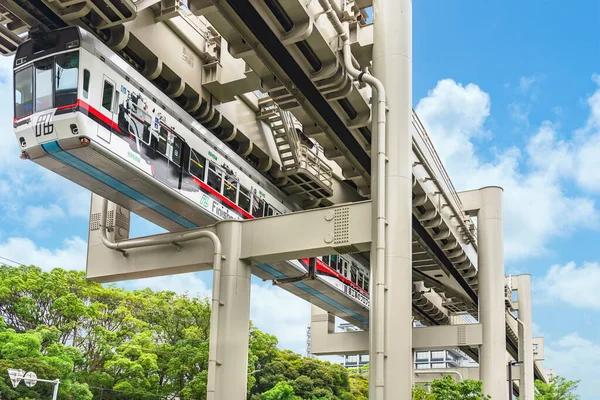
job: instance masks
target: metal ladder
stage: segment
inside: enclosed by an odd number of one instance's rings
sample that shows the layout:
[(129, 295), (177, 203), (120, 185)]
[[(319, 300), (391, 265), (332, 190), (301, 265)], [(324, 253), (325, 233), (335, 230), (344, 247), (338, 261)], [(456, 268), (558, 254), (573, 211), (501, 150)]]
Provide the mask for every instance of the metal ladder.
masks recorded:
[(281, 188), (290, 194), (299, 196), (311, 200), (324, 198), (332, 195), (332, 183), (333, 175), (331, 167), (322, 160), (316, 151), (301, 143), (291, 112), (282, 110), (272, 98), (267, 96), (259, 98), (259, 110), (257, 114), (257, 119), (262, 120), (268, 124), (271, 129), (278, 154), (279, 154), (282, 173), (285, 178), (282, 182)]

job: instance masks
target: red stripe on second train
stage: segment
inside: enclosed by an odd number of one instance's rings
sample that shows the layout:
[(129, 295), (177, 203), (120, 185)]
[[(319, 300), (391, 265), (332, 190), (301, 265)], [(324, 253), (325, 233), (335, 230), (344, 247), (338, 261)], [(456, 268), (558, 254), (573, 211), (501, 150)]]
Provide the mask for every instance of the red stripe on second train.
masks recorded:
[(250, 214), (234, 203), (222, 195), (214, 189), (202, 181), (193, 176), (192, 177), (195, 182), (201, 187), (220, 200), (224, 202), (236, 211), (243, 215), (246, 219), (254, 219), (254, 217)]
[[(357, 290), (358, 290), (367, 296), (370, 296), (368, 292), (353, 282), (342, 275), (330, 266), (320, 259), (317, 259), (317, 270), (325, 271), (327, 273), (331, 275), (344, 283), (348, 284)], [(309, 263), (309, 258), (303, 258), (302, 261), (308, 265)]]

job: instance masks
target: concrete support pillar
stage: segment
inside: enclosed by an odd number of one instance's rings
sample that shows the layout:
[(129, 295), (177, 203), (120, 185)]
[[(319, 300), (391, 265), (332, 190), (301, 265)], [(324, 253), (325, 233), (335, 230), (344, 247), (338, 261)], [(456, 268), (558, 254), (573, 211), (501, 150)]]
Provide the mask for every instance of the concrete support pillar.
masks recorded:
[[(376, 151), (372, 151), (372, 193), (378, 193), (375, 184), (378, 174), (386, 173), (385, 193), (385, 216), (387, 224), (385, 231), (385, 255), (383, 264), (375, 258), (377, 239), (373, 241), (371, 265), (372, 287), (370, 322), (370, 398), (378, 400), (407, 400), (411, 399), (413, 357), (412, 346), (412, 273), (411, 268), (412, 246), (412, 142), (410, 126), (411, 122), (412, 96), (412, 0), (373, 0), (374, 37), (373, 60), (373, 72), (386, 88), (388, 108), (386, 134), (386, 152), (388, 159), (385, 172), (377, 170)], [(376, 139), (371, 148), (378, 149)], [(377, 116), (377, 109), (372, 113)], [(377, 137), (374, 131), (373, 138)]]
[(519, 339), (520, 351), (522, 348), (522, 353), (519, 361), (522, 361), (519, 378), (520, 382), (520, 400), (534, 400), (534, 370), (532, 326), (531, 282), (531, 275), (520, 275), (512, 278), (517, 282), (518, 302), (518, 316), (525, 328), (520, 329)]
[(477, 214), (478, 233), (479, 321), (483, 327), (483, 343), (480, 348), (479, 360), (480, 366), (480, 375), (483, 382), (483, 392), (496, 400), (508, 399), (506, 369), (506, 345), (504, 288), (505, 278), (504, 274), (502, 200), (502, 187), (485, 187), (480, 190), (480, 208)]
[(249, 263), (240, 259), (241, 241), (241, 223), (236, 222), (217, 223), (217, 234), (222, 242), (222, 253), (224, 257), (221, 268), (220, 291), (220, 303), (217, 332), (211, 332), (211, 335), (216, 334), (216, 341), (217, 352), (216, 356), (217, 364), (215, 371), (209, 371), (209, 382), (211, 378), (211, 373), (215, 374), (214, 392), (208, 391), (207, 400), (245, 400), (247, 396), (249, 326), (251, 277), (251, 269)]

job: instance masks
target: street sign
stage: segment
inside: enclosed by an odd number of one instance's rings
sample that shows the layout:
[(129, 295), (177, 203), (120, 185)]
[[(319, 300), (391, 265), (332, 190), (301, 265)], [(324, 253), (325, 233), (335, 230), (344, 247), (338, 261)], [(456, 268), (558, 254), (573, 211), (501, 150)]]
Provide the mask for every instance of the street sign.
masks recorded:
[(24, 381), (25, 385), (29, 387), (33, 387), (37, 382), (37, 377), (35, 373), (33, 372), (27, 372), (24, 377)]
[(21, 380), (25, 374), (25, 371), (18, 369), (8, 369), (9, 376), (11, 380), (13, 387), (16, 388)]

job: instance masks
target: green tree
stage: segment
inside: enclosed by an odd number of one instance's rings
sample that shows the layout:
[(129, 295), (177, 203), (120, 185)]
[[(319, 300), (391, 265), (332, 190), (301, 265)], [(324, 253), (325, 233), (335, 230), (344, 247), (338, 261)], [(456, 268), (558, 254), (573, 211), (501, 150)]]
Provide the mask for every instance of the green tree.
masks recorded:
[(419, 385), (415, 385), (413, 388), (412, 393), (412, 400), (435, 400), (435, 398), (433, 394), (429, 392), (429, 390), (425, 387)]
[(292, 386), (285, 382), (278, 382), (273, 388), (267, 391), (260, 396), (261, 400), (294, 400), (296, 397)]
[(483, 394), (481, 381), (471, 380), (467, 379), (459, 382), (455, 381), (452, 377), (448, 375), (441, 379), (436, 379), (432, 381), (428, 388), (420, 385), (413, 386), (412, 396), (413, 400), (440, 400), (489, 399), (490, 397)]
[(357, 374), (353, 373), (349, 375), (350, 397), (340, 397), (344, 400), (348, 399), (361, 400), (368, 400), (369, 396), (369, 384), (367, 375), (363, 374)]
[(556, 376), (548, 383), (538, 380), (535, 381), (535, 400), (576, 400), (580, 398), (575, 392), (579, 386), (579, 381), (571, 381), (559, 376)]
[[(129, 291), (113, 286), (105, 286), (86, 280), (83, 272), (55, 269), (47, 273), (34, 266), (9, 267), (0, 265), (0, 371), (10, 368), (19, 368), (36, 372), (40, 378), (61, 380), (59, 399), (146, 400), (159, 398), (206, 399), (206, 389), (210, 327), (210, 303), (206, 298), (198, 299), (168, 291), (156, 292), (148, 289)], [(249, 332), (248, 394), (250, 399), (259, 400), (268, 395), (288, 395), (291, 387), (293, 400), (366, 400), (368, 396), (367, 376), (351, 375), (342, 366), (299, 356), (293, 352), (278, 350), (276, 337), (262, 332), (251, 325)], [(0, 381), (2, 399), (39, 399), (51, 397), (52, 385), (39, 384), (32, 388), (21, 385), (13, 390), (6, 373)]]
[(482, 399), (486, 399), (490, 397), (483, 395), (482, 382), (474, 380), (467, 379), (459, 382), (455, 381), (452, 377), (447, 375), (444, 378), (435, 380), (430, 384), (431, 392), (434, 396), (435, 399), (444, 400)]

